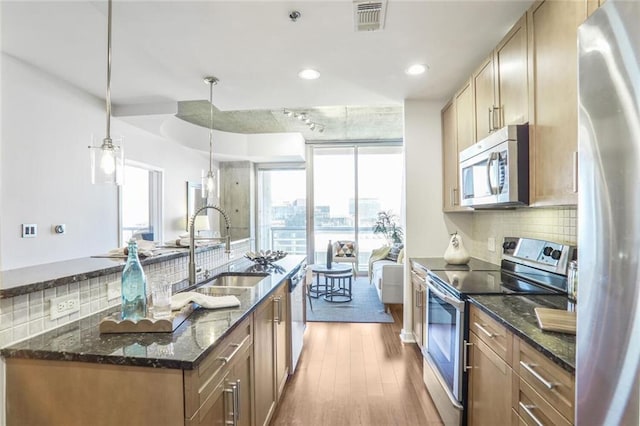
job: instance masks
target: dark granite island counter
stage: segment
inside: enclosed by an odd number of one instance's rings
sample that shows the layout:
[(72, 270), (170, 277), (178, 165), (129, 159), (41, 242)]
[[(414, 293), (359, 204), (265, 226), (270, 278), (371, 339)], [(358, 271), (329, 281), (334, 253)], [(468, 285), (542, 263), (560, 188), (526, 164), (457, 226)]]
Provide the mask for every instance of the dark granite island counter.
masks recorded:
[[(99, 334), (99, 322), (109, 311), (79, 320), (0, 350), (6, 364), (7, 425), (22, 424), (135, 424), (139, 425), (176, 424), (221, 424), (229, 420), (229, 407), (224, 408), (229, 399), (239, 401), (245, 417), (265, 420), (272, 409), (262, 409), (277, 403), (275, 382), (276, 360), (284, 358), (286, 351), (276, 353), (276, 333), (281, 336), (278, 298), (287, 297), (286, 279), (305, 261), (305, 256), (289, 256), (275, 263), (277, 267), (265, 269), (245, 259), (238, 260), (213, 270), (212, 277), (225, 272), (242, 273), (267, 272), (267, 276), (253, 288), (220, 288), (221, 294), (234, 294), (240, 299), (241, 307), (215, 310), (197, 309), (172, 333)], [(237, 381), (243, 385), (233, 386), (234, 397), (230, 399), (228, 385)], [(177, 283), (177, 288), (189, 289), (188, 283)], [(264, 389), (274, 391), (271, 396)]]
[[(91, 362), (98, 363), (165, 368), (192, 369), (198, 366), (200, 360), (215, 349), (216, 345), (266, 297), (287, 278), (290, 273), (305, 260), (305, 256), (288, 256), (275, 263), (279, 267), (269, 269), (269, 276), (254, 288), (238, 289), (220, 289), (220, 295), (233, 294), (241, 301), (241, 307), (215, 310), (197, 309), (172, 333), (106, 334), (100, 334), (98, 325), (101, 319), (115, 311), (112, 309), (69, 324), (19, 343), (0, 349), (0, 355), (6, 358), (21, 358)], [(259, 272), (263, 270), (260, 266), (246, 260), (242, 259), (217, 269), (215, 275), (227, 272), (244, 273)], [(189, 286), (186, 282), (176, 284), (183, 290)]]
[(568, 372), (575, 373), (575, 335), (541, 330), (538, 325), (534, 308), (539, 307), (558, 309), (567, 309), (568, 300), (566, 296), (561, 295), (553, 296), (516, 296), (512, 295), (506, 296), (473, 296), (468, 300), (512, 331), (516, 335), (544, 354), (548, 358)]

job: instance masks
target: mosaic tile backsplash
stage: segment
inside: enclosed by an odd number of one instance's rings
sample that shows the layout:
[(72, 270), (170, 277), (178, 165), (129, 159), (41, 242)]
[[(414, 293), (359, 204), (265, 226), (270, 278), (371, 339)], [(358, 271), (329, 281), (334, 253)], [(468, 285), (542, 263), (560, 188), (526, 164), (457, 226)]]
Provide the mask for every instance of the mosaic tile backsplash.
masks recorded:
[[(120, 304), (120, 297), (108, 301), (107, 290), (108, 283), (120, 283), (120, 272), (102, 276), (9, 298), (0, 299), (0, 348), (14, 343)], [(209, 250), (202, 251), (196, 254), (196, 264), (208, 270), (228, 263), (251, 249), (251, 240), (242, 240), (232, 244), (232, 254), (225, 254), (223, 245)], [(168, 276), (172, 283), (182, 281), (188, 277), (188, 256), (143, 266), (149, 281), (156, 274), (161, 273)], [(50, 320), (50, 299), (69, 294), (78, 294), (80, 302), (80, 311), (54, 320)], [(151, 286), (147, 286), (148, 293)]]
[[(577, 241), (577, 209), (572, 207), (549, 209), (522, 209), (498, 211), (493, 210), (487, 211), (475, 211), (473, 215), (472, 244), (466, 246), (472, 256), (497, 264), (501, 262), (501, 245), (505, 236), (534, 238), (575, 245)], [(495, 252), (488, 251), (488, 240), (491, 236), (495, 239)]]

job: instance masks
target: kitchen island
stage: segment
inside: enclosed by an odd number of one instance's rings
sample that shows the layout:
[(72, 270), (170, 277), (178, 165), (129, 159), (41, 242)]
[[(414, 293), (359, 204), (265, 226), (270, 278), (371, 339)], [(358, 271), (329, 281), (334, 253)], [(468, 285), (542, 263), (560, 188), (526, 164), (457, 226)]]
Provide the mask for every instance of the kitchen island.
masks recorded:
[[(228, 379), (233, 373), (242, 378), (244, 387), (236, 389), (233, 399), (247, 398), (249, 407), (254, 407), (253, 384), (260, 381), (261, 371), (254, 371), (254, 360), (265, 353), (253, 354), (254, 342), (266, 343), (267, 348), (274, 349), (268, 329), (266, 340), (254, 333), (254, 328), (263, 329), (264, 324), (254, 323), (254, 312), (266, 311), (268, 324), (275, 324), (281, 318), (271, 318), (279, 311), (270, 304), (276, 300), (278, 308), (287, 294), (286, 279), (304, 260), (304, 256), (289, 256), (277, 262), (274, 267), (262, 270), (268, 276), (253, 288), (220, 289), (220, 294), (235, 294), (241, 302), (240, 307), (215, 310), (197, 309), (172, 333), (99, 334), (100, 319), (111, 313), (113, 309), (76, 321), (54, 330), (2, 349), (0, 354), (6, 358), (7, 406), (7, 424), (42, 423), (71, 424), (196, 424), (207, 421), (219, 401), (224, 411)], [(253, 263), (241, 259), (218, 268), (213, 276), (223, 273), (245, 273), (260, 272)], [(257, 424), (267, 420), (274, 409), (270, 407)], [(284, 354), (269, 355), (272, 359), (283, 358)], [(245, 407), (245, 413), (253, 413), (251, 409)]]

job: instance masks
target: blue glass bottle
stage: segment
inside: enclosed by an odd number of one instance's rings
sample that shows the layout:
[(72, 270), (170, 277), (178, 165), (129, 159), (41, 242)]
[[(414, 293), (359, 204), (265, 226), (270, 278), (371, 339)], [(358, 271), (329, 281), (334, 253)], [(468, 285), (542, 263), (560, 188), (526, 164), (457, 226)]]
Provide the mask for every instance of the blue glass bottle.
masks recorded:
[(146, 278), (141, 264), (138, 257), (138, 249), (136, 241), (131, 239), (128, 244), (128, 256), (127, 261), (122, 273), (122, 312), (121, 316), (124, 321), (126, 319), (134, 321), (138, 321), (146, 316), (147, 301), (146, 292)]

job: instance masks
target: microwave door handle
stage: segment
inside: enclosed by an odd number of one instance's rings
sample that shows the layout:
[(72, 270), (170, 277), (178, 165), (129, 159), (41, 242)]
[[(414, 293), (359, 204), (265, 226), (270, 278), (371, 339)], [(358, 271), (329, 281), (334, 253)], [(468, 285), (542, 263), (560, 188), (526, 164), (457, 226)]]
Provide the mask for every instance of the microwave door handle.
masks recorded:
[(495, 158), (495, 152), (492, 152), (489, 156), (487, 163), (486, 170), (487, 185), (489, 189), (491, 195), (494, 195), (494, 188), (491, 181), (491, 172), (492, 164)]

